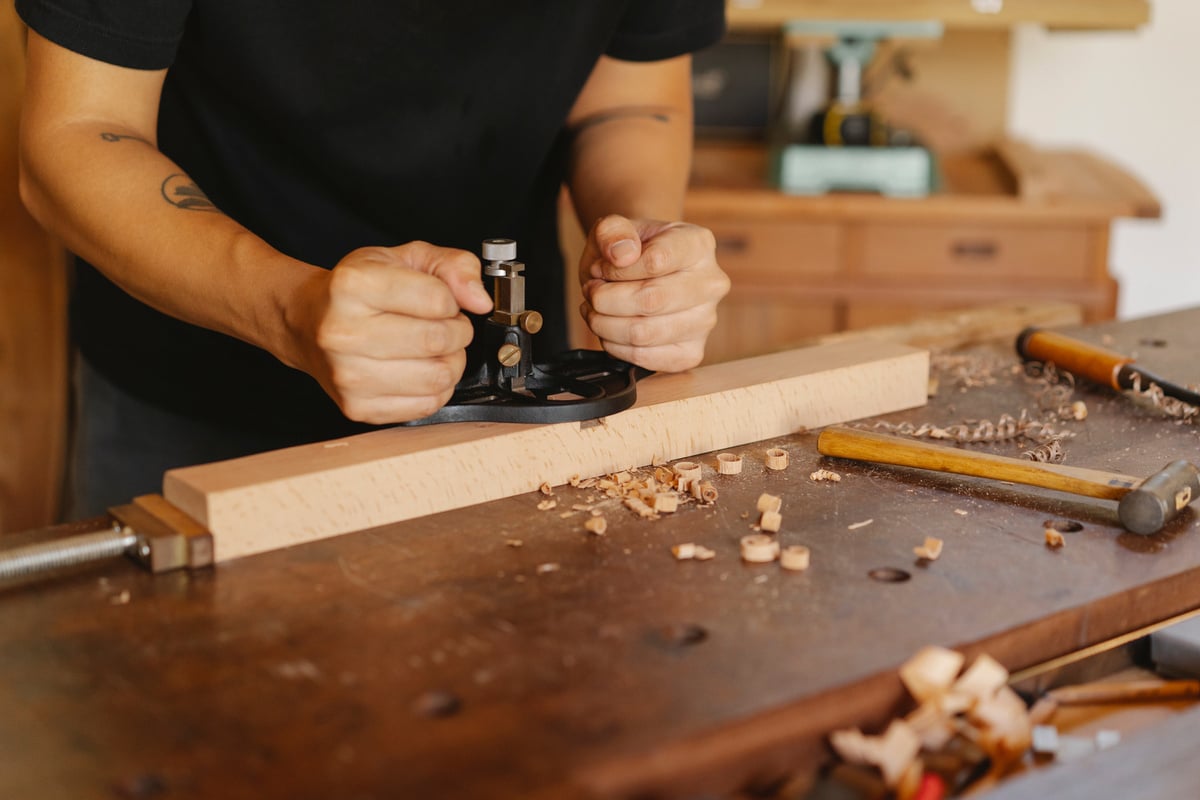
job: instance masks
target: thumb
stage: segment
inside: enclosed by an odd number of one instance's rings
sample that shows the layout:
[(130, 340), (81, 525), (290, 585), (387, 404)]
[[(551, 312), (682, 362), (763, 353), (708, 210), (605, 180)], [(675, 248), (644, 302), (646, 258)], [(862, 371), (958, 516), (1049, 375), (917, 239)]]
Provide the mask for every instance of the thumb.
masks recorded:
[(615, 267), (627, 267), (635, 263), (640, 258), (642, 249), (640, 233), (634, 223), (626, 217), (618, 215), (610, 215), (598, 220), (593, 229), (593, 237), (598, 253)]
[(492, 308), (492, 299), (481, 280), (481, 269), (479, 260), (471, 254), (457, 250), (458, 257), (441, 259), (433, 266), (431, 273), (447, 285), (460, 308), (478, 314), (488, 313)]

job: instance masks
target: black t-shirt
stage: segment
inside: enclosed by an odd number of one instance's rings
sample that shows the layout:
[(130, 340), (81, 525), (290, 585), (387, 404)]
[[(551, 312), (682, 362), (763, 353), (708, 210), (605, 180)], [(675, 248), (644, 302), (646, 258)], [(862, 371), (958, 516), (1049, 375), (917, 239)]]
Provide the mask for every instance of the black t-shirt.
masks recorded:
[[(724, 31), (724, 0), (423, 0), (335, 3), (276, 0), (17, 0), (16, 7), (29, 27), (65, 48), (132, 69), (169, 69), (160, 102), (159, 144), (223, 211), (282, 252), (328, 269), (354, 248), (421, 240), (477, 252), (483, 238), (515, 237), (526, 265), (528, 306), (542, 312), (548, 323), (536, 342), (543, 354), (565, 347), (566, 323), (555, 208), (567, 156), (563, 120), (600, 55), (642, 62), (671, 57), (714, 43)], [(112, 381), (147, 401), (183, 413), (252, 429), (296, 432), (298, 440), (339, 436), (354, 429), (312, 378), (237, 340), (172, 319), (132, 299), (90, 266), (79, 261), (71, 312), (74, 337), (84, 357)]]

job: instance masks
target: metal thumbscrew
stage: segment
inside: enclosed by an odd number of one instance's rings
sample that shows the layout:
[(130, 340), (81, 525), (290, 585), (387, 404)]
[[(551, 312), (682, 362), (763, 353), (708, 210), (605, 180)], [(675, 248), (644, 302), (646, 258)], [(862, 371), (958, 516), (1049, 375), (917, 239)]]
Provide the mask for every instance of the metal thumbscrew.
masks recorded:
[(521, 347), (510, 343), (506, 343), (499, 348), (497, 355), (498, 360), (503, 366), (508, 367), (514, 366), (520, 362), (522, 356)]

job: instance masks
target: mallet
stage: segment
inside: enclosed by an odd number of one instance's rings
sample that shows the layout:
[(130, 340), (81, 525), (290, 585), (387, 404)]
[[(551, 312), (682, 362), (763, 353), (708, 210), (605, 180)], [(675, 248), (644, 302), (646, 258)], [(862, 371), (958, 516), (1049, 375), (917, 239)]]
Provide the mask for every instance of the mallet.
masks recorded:
[(823, 430), (818, 439), (818, 451), (824, 455), (1020, 483), (1095, 498), (1119, 501), (1118, 515), (1122, 525), (1129, 531), (1140, 534), (1155, 534), (1200, 494), (1200, 471), (1187, 460), (1177, 460), (1145, 479), (1097, 470), (1036, 462), (954, 448), (841, 426), (833, 426)]
[(1015, 346), (1018, 354), (1025, 360), (1051, 362), (1065, 371), (1120, 391), (1134, 389), (1139, 376), (1143, 388), (1154, 382), (1161, 388), (1164, 394), (1195, 406), (1200, 406), (1200, 394), (1149, 372), (1136, 364), (1133, 358), (1067, 336), (1057, 332), (1031, 327), (1024, 330), (1018, 335)]

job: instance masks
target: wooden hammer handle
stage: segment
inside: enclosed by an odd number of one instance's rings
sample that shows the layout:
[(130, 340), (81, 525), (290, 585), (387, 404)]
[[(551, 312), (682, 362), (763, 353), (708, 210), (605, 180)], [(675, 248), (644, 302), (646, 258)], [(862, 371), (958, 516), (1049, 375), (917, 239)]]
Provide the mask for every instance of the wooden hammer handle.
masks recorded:
[(932, 444), (920, 441), (841, 426), (832, 426), (823, 430), (818, 439), (818, 451), (824, 455), (1013, 482), (1103, 499), (1118, 500), (1140, 482), (1139, 478), (1108, 472), (1035, 462)]
[(1023, 359), (1054, 363), (1058, 367), (1075, 375), (1118, 390), (1123, 388), (1118, 381), (1118, 374), (1122, 366), (1132, 363), (1134, 359), (1106, 349), (1080, 341), (1059, 333), (1031, 327), (1019, 333), (1016, 344), (1017, 352)]

